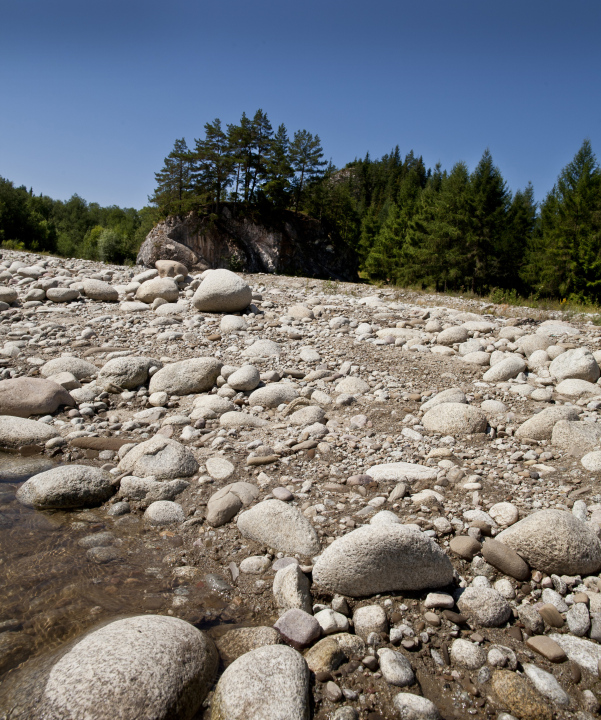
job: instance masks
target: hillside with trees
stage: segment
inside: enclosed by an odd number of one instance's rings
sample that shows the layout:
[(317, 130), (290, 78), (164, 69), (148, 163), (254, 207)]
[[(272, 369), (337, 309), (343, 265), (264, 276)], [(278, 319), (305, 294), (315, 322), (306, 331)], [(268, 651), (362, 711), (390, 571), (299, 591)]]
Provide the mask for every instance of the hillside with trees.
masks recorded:
[(224, 125), (218, 118), (204, 125), (204, 134), (189, 147), (184, 137), (176, 140), (162, 167), (155, 175), (156, 186), (147, 206), (139, 210), (90, 204), (76, 195), (66, 201), (54, 200), (0, 178), (0, 241), (9, 246), (114, 262), (132, 262), (147, 233), (159, 220), (192, 212), (201, 217), (216, 217), (225, 202), (238, 218), (249, 215), (273, 221), (286, 212), (318, 219), (327, 235), (347, 244), (357, 254), (362, 275), (366, 279), (439, 290), (470, 291), (500, 298), (518, 295), (601, 302), (601, 171), (589, 140), (585, 140), (572, 161), (560, 173), (550, 194), (537, 206), (532, 185), (512, 192), (487, 149), (472, 172), (462, 161), (449, 169), (426, 167), (422, 157), (411, 151), (402, 156), (398, 146), (379, 159), (355, 159), (340, 170), (326, 161), (319, 136), (303, 129), (290, 134), (283, 124), (274, 129), (266, 113), (260, 109), (251, 117), (243, 113), (239, 123)]

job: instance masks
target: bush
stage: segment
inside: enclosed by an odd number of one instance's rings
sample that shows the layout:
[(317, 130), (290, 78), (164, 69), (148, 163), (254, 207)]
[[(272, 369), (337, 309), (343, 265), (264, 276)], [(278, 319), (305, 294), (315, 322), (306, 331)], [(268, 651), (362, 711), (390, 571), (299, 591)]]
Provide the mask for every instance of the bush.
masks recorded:
[(109, 229), (105, 229), (99, 234), (97, 242), (97, 249), (98, 257), (102, 262), (120, 264), (123, 258), (123, 237), (114, 231)]

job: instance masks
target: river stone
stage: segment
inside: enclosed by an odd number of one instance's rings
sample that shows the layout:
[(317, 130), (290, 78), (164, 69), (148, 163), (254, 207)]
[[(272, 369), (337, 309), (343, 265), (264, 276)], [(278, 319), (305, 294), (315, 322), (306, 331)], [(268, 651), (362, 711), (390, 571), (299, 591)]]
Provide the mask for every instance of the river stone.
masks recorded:
[(561, 420), (554, 425), (551, 438), (552, 445), (576, 453), (585, 453), (598, 448), (601, 441), (601, 427), (596, 423), (590, 423), (577, 421)]
[(205, 392), (213, 388), (221, 370), (222, 364), (214, 358), (208, 357), (199, 357), (170, 363), (155, 373), (150, 380), (149, 387), (149, 393), (162, 391), (179, 396)]
[(483, 381), (493, 383), (506, 381), (515, 377), (526, 369), (526, 364), (521, 356), (517, 355), (511, 355), (495, 364), (483, 374)]
[(571, 398), (591, 397), (601, 395), (601, 388), (598, 384), (579, 379), (566, 379), (557, 384), (555, 389), (558, 394)]
[(419, 480), (430, 481), (437, 479), (437, 469), (413, 463), (399, 462), (395, 463), (387, 463), (370, 467), (365, 473), (377, 481), (393, 481), (397, 482), (405, 480), (410, 482)]
[(590, 640), (565, 634), (554, 633), (548, 636), (550, 639), (558, 644), (572, 662), (576, 663), (595, 676), (599, 677), (599, 664), (601, 661), (601, 645)]
[(76, 720), (80, 718), (92, 718), (96, 720), (114, 720), (118, 718), (143, 718), (147, 720), (191, 720), (209, 691), (217, 671), (218, 655), (212, 640), (187, 622), (174, 617), (147, 615), (118, 620), (88, 634), (57, 661), (50, 671), (40, 703), (35, 712), (35, 720)]
[(561, 420), (578, 420), (578, 412), (575, 408), (561, 405), (546, 408), (529, 419), (519, 426), (515, 433), (516, 437), (522, 437), (540, 440), (551, 439), (553, 428), (555, 424)]
[(268, 425), (268, 421), (258, 417), (256, 417), (247, 413), (232, 411), (223, 413), (220, 418), (220, 426), (228, 428), (236, 428), (240, 429), (245, 428), (258, 428)]
[(27, 377), (21, 377), (0, 381), (0, 415), (7, 415), (25, 418), (31, 415), (47, 415), (55, 412), (60, 405), (74, 406), (75, 402), (67, 390), (59, 384), (47, 379)]
[(322, 672), (333, 672), (344, 663), (348, 660), (348, 656), (341, 648), (337, 640), (338, 635), (323, 638), (310, 648), (304, 652), (304, 656), (310, 670), (315, 673)]
[(343, 379), (336, 384), (335, 391), (338, 393), (342, 393), (357, 396), (362, 395), (370, 391), (370, 387), (368, 383), (360, 378), (351, 376)]
[(385, 680), (388, 684), (400, 687), (405, 687), (411, 685), (415, 682), (415, 677), (409, 660), (400, 652), (387, 648), (380, 648), (378, 654), (380, 669)]
[(538, 511), (521, 520), (496, 536), (496, 540), (510, 546), (526, 560), (531, 567), (549, 574), (568, 575), (597, 573), (601, 567), (601, 543), (591, 528), (585, 523), (575, 517), (572, 513), (560, 510), (549, 509)]
[(596, 451), (588, 453), (582, 457), (581, 462), (584, 468), (590, 472), (597, 472), (601, 471), (601, 451)]
[(229, 270), (224, 269), (208, 270), (192, 299), (193, 307), (202, 312), (235, 312), (244, 310), (252, 302), (252, 292), (245, 280)]
[(219, 455), (208, 458), (205, 464), (207, 472), (214, 480), (222, 481), (231, 477), (235, 470), (235, 466), (227, 459)]
[(277, 645), (281, 643), (281, 637), (278, 631), (274, 627), (260, 626), (256, 627), (234, 628), (215, 640), (221, 657), (227, 665), (228, 664), (245, 654), (260, 647), (272, 645)]
[(16, 288), (8, 287), (0, 284), (0, 301), (9, 305), (18, 301), (18, 293)]
[(509, 502), (499, 502), (490, 507), (488, 511), (489, 514), (497, 524), (503, 527), (508, 527), (518, 521), (519, 517), (519, 510), (515, 505)]
[(181, 505), (172, 501), (161, 500), (151, 503), (146, 510), (144, 514), (144, 520), (150, 524), (156, 526), (161, 526), (177, 524), (181, 524), (185, 519), (185, 515)]
[(275, 357), (280, 355), (281, 351), (280, 345), (272, 340), (264, 339), (257, 340), (251, 345), (242, 351), (242, 356), (247, 357), (255, 358), (262, 357)]
[(261, 406), (265, 408), (275, 408), (284, 403), (287, 404), (298, 397), (298, 392), (294, 385), (290, 383), (270, 383), (264, 387), (254, 390), (249, 397), (249, 406)]
[(189, 482), (182, 479), (177, 479), (170, 481), (157, 481), (152, 477), (140, 478), (133, 476), (128, 476), (121, 479), (119, 493), (121, 497), (126, 497), (132, 500), (145, 501), (144, 506), (148, 505), (151, 502), (165, 500), (172, 500), (189, 486)]
[(467, 587), (462, 593), (457, 604), (462, 613), (469, 615), (476, 621), (476, 623), (485, 627), (498, 627), (503, 625), (507, 622), (511, 615), (511, 607), (505, 598), (497, 591), (492, 588), (482, 587)]
[(79, 296), (79, 290), (75, 289), (60, 287), (46, 289), (46, 295), (47, 299), (55, 303), (64, 303), (76, 300)]
[(526, 334), (517, 339), (516, 343), (529, 359), (536, 351), (545, 351), (552, 343), (551, 339), (547, 336), (542, 334)]
[(552, 674), (540, 668), (533, 664), (528, 663), (523, 666), (524, 670), (524, 674), (528, 677), (539, 693), (553, 702), (560, 706), (567, 706), (569, 703), (569, 697), (566, 692), (562, 689), (557, 680)]
[(388, 591), (419, 590), (444, 586), (451, 582), (453, 569), (449, 559), (434, 541), (424, 535), (406, 530), (402, 525), (366, 525), (337, 539), (324, 551), (315, 564), (313, 572), (313, 581), (333, 592), (354, 597), (360, 597)]
[(97, 279), (85, 279), (83, 282), (83, 294), (87, 297), (93, 300), (105, 302), (117, 302), (119, 299), (119, 294), (116, 288), (115, 288), (108, 283)]
[(260, 374), (257, 368), (252, 365), (244, 365), (229, 376), (227, 380), (228, 385), (235, 390), (246, 392), (254, 390), (260, 384)]
[(236, 482), (225, 486), (212, 495), (207, 504), (207, 512), (206, 519), (207, 523), (214, 527), (219, 527), (230, 521), (242, 507), (248, 505), (258, 497), (259, 491), (258, 486), (245, 482)]
[(321, 407), (314, 405), (308, 405), (310, 406), (303, 407), (295, 411), (289, 416), (288, 421), (289, 424), (295, 426), (303, 426), (312, 425), (316, 423), (322, 423), (325, 421), (326, 417), (325, 411)]
[(481, 433), (486, 430), (487, 418), (483, 411), (478, 408), (461, 403), (449, 402), (434, 407), (426, 412), (422, 419), (422, 424), (427, 430), (445, 435), (451, 435)]
[(234, 315), (226, 315), (221, 319), (220, 326), (220, 331), (223, 335), (233, 332), (245, 331), (249, 327), (243, 317)]
[(136, 292), (135, 298), (139, 301), (149, 304), (159, 297), (169, 303), (178, 301), (179, 291), (177, 283), (171, 278), (167, 277), (156, 277), (142, 283)]
[(75, 376), (77, 380), (81, 380), (82, 378), (95, 376), (99, 369), (94, 365), (80, 358), (69, 356), (63, 356), (49, 361), (40, 368), (40, 376), (47, 378), (62, 372), (68, 372)]
[(0, 448), (18, 448), (22, 446), (44, 444), (49, 440), (56, 437), (61, 437), (57, 429), (44, 423), (10, 415), (0, 415)]
[(17, 499), (25, 505), (39, 509), (65, 509), (100, 505), (111, 497), (115, 493), (114, 479), (112, 475), (106, 471), (99, 468), (81, 465), (67, 465), (57, 467), (33, 476), (22, 485), (17, 492)]
[(452, 326), (440, 332), (436, 339), (437, 344), (448, 346), (458, 343), (462, 343), (468, 340), (468, 330), (462, 326)]
[(421, 406), (421, 410), (425, 412), (436, 406), (447, 403), (457, 403), (466, 404), (467, 400), (464, 392), (458, 388), (449, 388), (438, 393), (432, 398), (426, 402)]
[(188, 268), (182, 263), (176, 260), (164, 259), (160, 259), (155, 262), (155, 267), (159, 273), (159, 277), (174, 277), (181, 275), (185, 278), (188, 274)]
[(523, 720), (552, 720), (552, 711), (548, 704), (542, 701), (541, 695), (539, 695), (525, 678), (512, 671), (503, 669), (498, 669), (493, 672), (492, 688), (499, 699), (501, 706), (509, 709), (512, 714)]
[(440, 714), (435, 704), (426, 698), (409, 693), (399, 693), (394, 698), (394, 705), (399, 714), (400, 720), (440, 720)]
[(199, 465), (191, 451), (180, 443), (162, 435), (157, 434), (152, 438), (135, 446), (122, 458), (118, 466), (120, 471), (142, 478), (151, 476), (161, 480), (188, 477), (197, 472)]
[(482, 555), (487, 562), (504, 574), (519, 580), (523, 581), (527, 580), (530, 575), (530, 571), (526, 562), (519, 556), (517, 552), (507, 545), (492, 538), (487, 538), (482, 547)]
[(310, 614), (312, 611), (312, 599), (309, 580), (300, 568), (299, 564), (293, 563), (277, 571), (273, 583), (273, 590), (274, 598), (278, 607), (284, 610), (293, 609), (300, 609)]
[(578, 349), (569, 350), (555, 358), (549, 367), (549, 373), (560, 381), (567, 379), (579, 379), (594, 383), (600, 378), (600, 369), (598, 364), (591, 352), (586, 348), (576, 348)]
[(233, 662), (224, 672), (219, 680), (212, 700), (210, 720), (310, 720), (309, 670), (306, 662), (302, 656), (292, 648), (282, 645), (268, 645), (246, 653)]
[(237, 521), (238, 528), (243, 536), (282, 552), (307, 556), (312, 556), (319, 552), (320, 546), (318, 535), (313, 527), (297, 508), (277, 499), (263, 501), (240, 515)]
[(133, 389), (147, 382), (150, 368), (154, 367), (161, 368), (162, 364), (158, 361), (151, 358), (140, 356), (131, 356), (114, 358), (106, 362), (99, 372), (97, 378), (96, 383), (104, 390), (111, 392), (120, 392), (123, 390)]
[(452, 661), (470, 670), (476, 670), (483, 666), (487, 660), (487, 654), (485, 650), (479, 646), (465, 639), (457, 639), (452, 642), (450, 654)]

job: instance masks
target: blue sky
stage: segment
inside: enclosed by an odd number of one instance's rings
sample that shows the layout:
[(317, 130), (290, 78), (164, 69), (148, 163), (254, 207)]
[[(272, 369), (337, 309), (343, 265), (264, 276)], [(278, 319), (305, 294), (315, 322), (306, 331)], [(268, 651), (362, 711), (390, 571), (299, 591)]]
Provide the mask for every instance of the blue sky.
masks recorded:
[(225, 123), (237, 122), (243, 111), (266, 110), (274, 126), (285, 122), (290, 134), (301, 127), (320, 135), (327, 158), (339, 166), (367, 152), (377, 158), (398, 144), (403, 154), (412, 149), (431, 167), (440, 160), (444, 169), (463, 159), (472, 169), (487, 146), (513, 191), (532, 181), (539, 201), (550, 190), (561, 168), (570, 161), (586, 136), (601, 159), (601, 3), (597, 0), (507, 0), (493, 3), (482, 0), (369, 1), (313, 0), (195, 1), (115, 0), (2, 0), (0, 18), (0, 175), (56, 198), (66, 199), (74, 193), (101, 204), (142, 207), (153, 190), (155, 175), (176, 138), (185, 136), (190, 146), (202, 134), (204, 123), (218, 117)]

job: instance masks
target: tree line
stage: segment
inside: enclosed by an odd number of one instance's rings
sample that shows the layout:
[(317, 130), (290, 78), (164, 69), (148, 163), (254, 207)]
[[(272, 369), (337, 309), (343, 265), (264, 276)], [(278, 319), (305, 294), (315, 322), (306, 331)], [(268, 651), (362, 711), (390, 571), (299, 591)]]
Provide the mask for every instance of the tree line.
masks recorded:
[(158, 220), (158, 214), (154, 208), (146, 207), (139, 211), (133, 208), (121, 208), (117, 206), (103, 207), (96, 203), (89, 203), (75, 194), (68, 201), (55, 200), (45, 195), (37, 195), (23, 186), (16, 186), (10, 180), (0, 177), (0, 244), (6, 248), (54, 253), (67, 257), (74, 257), (116, 263), (135, 262), (137, 252), (146, 235)]
[(155, 174), (157, 186), (149, 201), (158, 209), (161, 216), (178, 215), (210, 206), (218, 213), (222, 202), (227, 201), (245, 206), (263, 204), (277, 210), (292, 208), (297, 212), (309, 186), (323, 176), (326, 164), (319, 136), (304, 130), (295, 131), (291, 140), (284, 124), (280, 124), (275, 132), (266, 113), (259, 108), (251, 119), (244, 112), (238, 124), (229, 124), (224, 128), (219, 118), (204, 125), (204, 137), (194, 140), (194, 148), (189, 148), (184, 137), (175, 141), (173, 149), (165, 159), (163, 168)]

